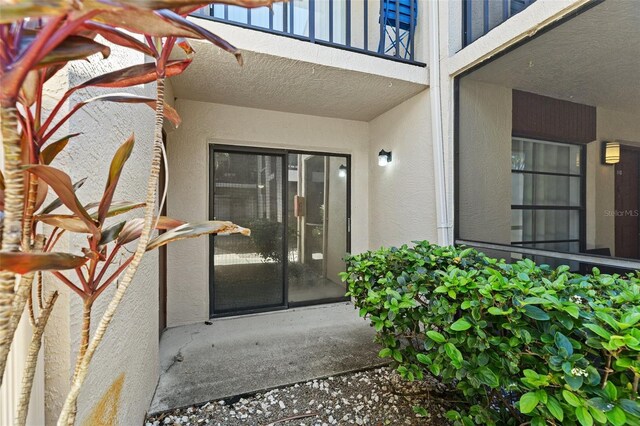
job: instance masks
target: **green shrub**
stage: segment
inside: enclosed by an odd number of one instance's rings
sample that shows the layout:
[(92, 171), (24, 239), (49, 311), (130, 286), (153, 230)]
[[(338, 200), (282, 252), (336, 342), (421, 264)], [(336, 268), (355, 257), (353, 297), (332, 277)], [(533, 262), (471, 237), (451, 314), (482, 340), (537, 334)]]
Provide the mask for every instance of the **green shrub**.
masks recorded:
[(555, 269), (526, 260), (511, 264), (488, 257), (470, 248), (437, 246), (422, 241), (413, 247), (382, 249), (348, 257), (348, 271), (342, 274), (361, 316), (367, 316), (377, 331), (376, 340), (383, 347), (379, 356), (392, 358), (398, 373), (408, 380), (419, 380), (429, 373), (456, 390), (448, 399), (460, 401), (447, 415), (456, 425), (486, 424), (491, 425), (590, 425), (595, 424), (640, 425), (640, 405), (637, 400), (640, 369), (640, 273), (624, 277), (602, 274), (596, 269), (588, 276), (571, 273), (566, 265)]

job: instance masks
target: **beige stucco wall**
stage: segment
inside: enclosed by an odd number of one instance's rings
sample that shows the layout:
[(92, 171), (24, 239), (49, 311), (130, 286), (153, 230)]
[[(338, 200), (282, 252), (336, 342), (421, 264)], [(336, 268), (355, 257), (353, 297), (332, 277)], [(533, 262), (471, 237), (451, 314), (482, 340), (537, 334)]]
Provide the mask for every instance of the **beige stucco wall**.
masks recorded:
[(441, 39), (451, 45), (451, 51), (457, 51), (444, 60), (441, 65), (444, 73), (452, 75), (457, 75), (479, 63), (495, 55), (501, 51), (535, 33), (546, 26), (553, 23), (589, 2), (589, 0), (537, 0), (523, 11), (512, 17), (487, 33), (465, 48), (458, 51), (456, 47), (462, 47), (459, 36), (450, 31), (450, 27), (462, 29), (462, 14), (460, 9), (453, 7), (448, 2), (440, 2), (441, 27), (440, 28)]
[[(368, 220), (369, 203), (368, 196), (369, 155), (368, 148), (369, 129), (367, 122), (360, 122), (224, 105), (177, 99), (176, 106), (183, 119), (182, 126), (168, 135), (169, 177), (168, 215), (190, 221), (208, 220), (208, 146), (212, 143), (344, 153), (352, 155), (352, 250), (358, 253), (368, 248), (369, 225)], [(168, 327), (201, 321), (209, 318), (208, 243), (207, 238), (180, 241), (168, 247), (168, 276), (167, 321)]]
[(612, 213), (615, 209), (615, 167), (602, 165), (600, 146), (601, 141), (618, 141), (628, 145), (640, 146), (640, 122), (635, 114), (603, 108), (597, 108), (597, 141), (588, 146), (588, 167), (594, 175), (588, 178), (587, 194), (591, 206), (588, 210), (587, 218), (588, 242), (594, 247), (608, 247), (615, 255), (615, 217)]
[(460, 128), (459, 191), (460, 237), (464, 239), (507, 244), (511, 242), (510, 230), (511, 218), (511, 172), (512, 94), (511, 89), (495, 85), (483, 83), (466, 78), (460, 81)]
[[(194, 17), (189, 17), (192, 21), (227, 40), (232, 41), (235, 46), (242, 50), (263, 53), (293, 60), (360, 72), (424, 84), (428, 79), (428, 69), (419, 67), (409, 67), (399, 62), (389, 60), (383, 61), (376, 57), (369, 55), (356, 53), (343, 49), (327, 48), (321, 45), (265, 32), (247, 29), (236, 26)], [(417, 60), (427, 62), (428, 45), (426, 35), (428, 29), (426, 0), (420, 0), (415, 48)], [(362, 30), (362, 12), (358, 10), (363, 1), (353, 1), (354, 14), (352, 18), (353, 44), (357, 46), (362, 44), (362, 36), (356, 33)], [(370, 2), (369, 19), (370, 24), (369, 45), (369, 50), (376, 51), (379, 35), (376, 31), (379, 11), (372, 7), (376, 2)]]
[[(425, 239), (437, 242), (435, 192), (430, 123), (429, 91), (426, 90), (376, 118), (370, 122), (371, 145), (369, 151), (369, 185), (370, 209), (369, 219), (370, 239), (369, 244), (371, 248), (408, 243), (412, 241)], [(377, 154), (382, 149), (392, 152), (392, 162), (383, 168), (377, 165)]]
[[(157, 383), (158, 365), (158, 327), (157, 254), (153, 252), (147, 254), (112, 322), (104, 340), (94, 357), (78, 403), (78, 424), (95, 424), (100, 419), (107, 424), (141, 424)], [(145, 105), (133, 105), (106, 103), (96, 103), (81, 110), (60, 133), (83, 132), (79, 137), (74, 138), (53, 164), (69, 173), (73, 181), (88, 177), (87, 181), (77, 194), (83, 204), (98, 200), (104, 188), (110, 160), (118, 146), (134, 131), (136, 138), (136, 144), (124, 170), (114, 200), (144, 200), (152, 147), (153, 111)], [(46, 401), (46, 424), (51, 425), (55, 423), (68, 390), (80, 338), (82, 302), (73, 292), (49, 279), (46, 290), (58, 289), (61, 293), (45, 335)], [(49, 94), (52, 99), (61, 94), (65, 87), (77, 84), (100, 73), (142, 62), (143, 56), (114, 48), (108, 61), (93, 60), (74, 64)], [(114, 286), (102, 294), (94, 305), (92, 327), (93, 332), (115, 290)], [(72, 237), (61, 242), (60, 249), (76, 252), (81, 245), (82, 237)], [(69, 104), (109, 91), (88, 89), (73, 96)], [(155, 90), (153, 85), (148, 85), (122, 91), (153, 96)], [(122, 385), (118, 393), (118, 379)]]

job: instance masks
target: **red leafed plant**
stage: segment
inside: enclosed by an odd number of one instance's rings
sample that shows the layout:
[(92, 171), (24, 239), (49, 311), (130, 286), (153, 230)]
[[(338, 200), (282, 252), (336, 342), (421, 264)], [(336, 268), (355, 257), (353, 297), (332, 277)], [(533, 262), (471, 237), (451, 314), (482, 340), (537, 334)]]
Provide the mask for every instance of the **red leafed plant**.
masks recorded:
[[(41, 273), (46, 270), (80, 296), (84, 305), (80, 345), (71, 387), (58, 421), (59, 425), (74, 424), (77, 399), (90, 362), (131, 282), (145, 252), (173, 241), (205, 234), (225, 234), (250, 232), (229, 222), (213, 221), (190, 223), (158, 215), (156, 203), (159, 172), (163, 157), (162, 128), (164, 117), (179, 125), (178, 113), (164, 102), (165, 79), (183, 72), (191, 62), (194, 52), (187, 39), (205, 40), (235, 55), (241, 64), (241, 54), (229, 43), (185, 18), (190, 13), (210, 3), (192, 0), (0, 0), (0, 104), (4, 168), (0, 181), (0, 385), (17, 325), (26, 306), (34, 333), (25, 366), (25, 381), (16, 415), (16, 425), (25, 424), (37, 357), (45, 327), (57, 297), (57, 292), (44, 296)], [(99, 200), (83, 204), (74, 193), (85, 181), (73, 183), (68, 174), (50, 165), (55, 158), (77, 134), (58, 136), (58, 130), (81, 108), (93, 102), (143, 103), (155, 110), (154, 142), (145, 201), (113, 201), (114, 194), (134, 144), (134, 135), (117, 148), (112, 160), (103, 193)], [(111, 49), (101, 40), (148, 55), (153, 61), (98, 75), (68, 90), (49, 113), (43, 106), (43, 86), (69, 62), (100, 54), (107, 60)], [(71, 95), (91, 87), (118, 89), (156, 82), (156, 98), (151, 98), (125, 93), (110, 93), (76, 102), (66, 113), (62, 112)], [(94, 301), (116, 280), (119, 284), (92, 338), (90, 334), (91, 312)], [(85, 234), (87, 243), (75, 254), (56, 251), (56, 245), (65, 233)], [(249, 7), (270, 6), (273, 0), (223, 0), (219, 3)], [(116, 215), (143, 208), (143, 217), (118, 222)], [(128, 243), (136, 243), (134, 252), (117, 265), (116, 258)], [(169, 59), (176, 45), (184, 52), (182, 59)], [(58, 198), (50, 204), (42, 207), (50, 189)], [(152, 236), (155, 229), (167, 230), (162, 235)], [(49, 225), (52, 230), (46, 235), (41, 224)], [(67, 208), (64, 214), (55, 211), (63, 206)]]

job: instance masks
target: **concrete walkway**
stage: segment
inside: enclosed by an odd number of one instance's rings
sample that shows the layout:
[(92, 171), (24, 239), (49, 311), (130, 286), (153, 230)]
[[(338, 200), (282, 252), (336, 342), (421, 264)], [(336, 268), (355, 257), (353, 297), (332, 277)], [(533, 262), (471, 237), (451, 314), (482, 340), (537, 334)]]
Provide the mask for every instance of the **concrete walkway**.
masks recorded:
[(341, 303), (300, 308), (276, 312), (213, 320), (213, 325), (197, 324), (172, 328), (165, 331), (160, 342), (161, 373), (149, 414), (212, 400), (253, 393), (281, 386), (379, 365), (385, 363), (376, 355), (380, 348), (372, 342), (375, 331), (368, 325), (368, 321), (361, 319), (351, 303)]

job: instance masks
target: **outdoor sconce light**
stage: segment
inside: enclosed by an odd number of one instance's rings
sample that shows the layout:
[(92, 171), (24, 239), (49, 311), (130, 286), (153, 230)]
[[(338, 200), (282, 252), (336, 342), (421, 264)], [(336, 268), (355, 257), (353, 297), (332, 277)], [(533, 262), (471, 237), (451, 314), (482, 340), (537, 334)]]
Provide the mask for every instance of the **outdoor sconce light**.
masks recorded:
[(620, 144), (617, 142), (602, 142), (602, 163), (606, 165), (612, 165), (620, 162)]
[(344, 165), (340, 165), (338, 171), (338, 175), (341, 177), (346, 177), (347, 175), (347, 167)]
[(384, 149), (379, 152), (378, 157), (378, 165), (383, 167), (385, 166), (392, 161), (392, 153), (387, 151), (386, 152)]

